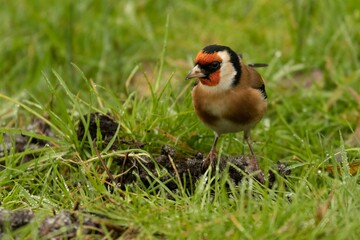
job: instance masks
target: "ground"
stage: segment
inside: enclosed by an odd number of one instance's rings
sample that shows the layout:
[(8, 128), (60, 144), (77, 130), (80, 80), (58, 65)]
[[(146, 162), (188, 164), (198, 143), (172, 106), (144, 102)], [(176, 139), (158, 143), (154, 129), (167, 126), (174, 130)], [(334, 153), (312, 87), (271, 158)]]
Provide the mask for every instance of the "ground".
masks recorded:
[[(178, 155), (174, 149), (164, 144), (158, 151), (153, 153), (154, 158), (145, 157), (140, 161), (129, 154), (115, 159), (115, 162), (120, 168), (119, 172), (113, 173), (108, 167), (100, 155), (98, 155), (99, 159), (102, 163), (108, 175), (108, 179), (105, 183), (110, 182), (114, 184), (113, 186), (124, 189), (127, 185), (139, 180), (144, 184), (145, 188), (152, 184), (152, 176), (155, 175), (159, 168), (168, 173), (159, 179), (175, 194), (181, 190), (191, 194), (192, 189), (195, 189), (196, 183), (207, 171), (211, 170), (203, 166), (202, 161), (205, 157), (200, 151), (194, 155), (189, 157)], [(80, 225), (79, 213), (81, 215), (84, 234), (89, 233), (93, 234), (96, 228), (100, 228), (100, 224), (107, 223), (108, 230), (113, 232), (112, 237), (118, 237), (127, 232), (128, 228), (125, 227), (121, 228), (112, 224), (105, 216), (98, 215), (76, 205), (72, 211), (67, 210), (63, 210), (44, 219), (39, 228), (39, 232), (40, 236), (48, 236), (62, 228), (67, 229), (67, 238), (73, 238)], [(77, 129), (77, 135), (78, 139), (83, 139), (87, 131), (95, 142), (100, 135), (104, 145), (108, 144), (110, 140), (114, 138), (115, 134), (122, 134), (117, 131), (119, 124), (107, 116), (96, 112), (84, 117), (89, 119), (86, 127), (80, 120)], [(259, 175), (264, 176), (264, 172), (258, 173), (253, 173), (249, 164), (249, 156), (222, 157), (217, 167), (219, 168), (218, 173), (227, 172), (234, 183), (238, 184), (243, 180), (244, 174), (249, 175), (253, 175), (255, 180), (260, 181)], [(27, 224), (32, 221), (34, 214), (32, 211), (28, 210), (9, 211), (4, 209), (0, 209), (0, 226), (8, 226), (14, 230)], [(22, 135), (18, 135), (15, 140), (16, 152), (20, 152), (25, 151), (28, 147), (35, 149), (44, 147), (50, 142), (34, 138), (30, 139), (29, 137)], [(54, 134), (46, 123), (39, 119), (33, 119), (32, 123), (26, 128), (48, 136), (54, 136)], [(115, 142), (111, 148), (115, 150), (122, 147), (124, 143), (133, 147), (141, 147), (147, 144), (136, 141), (128, 141), (120, 139), (120, 141)], [(277, 163), (278, 175), (285, 177), (291, 173), (287, 168), (285, 163)], [(267, 187), (271, 188), (276, 180), (275, 173), (269, 172), (266, 178)], [(5, 136), (4, 142), (6, 146), (11, 146), (10, 138)], [(29, 161), (37, 156), (27, 155), (23, 159), (23, 161)], [(179, 184), (179, 179), (185, 179), (186, 186)], [(114, 173), (118, 176), (114, 178)], [(3, 148), (1, 153), (4, 154)], [(171, 194), (167, 197), (171, 198)]]

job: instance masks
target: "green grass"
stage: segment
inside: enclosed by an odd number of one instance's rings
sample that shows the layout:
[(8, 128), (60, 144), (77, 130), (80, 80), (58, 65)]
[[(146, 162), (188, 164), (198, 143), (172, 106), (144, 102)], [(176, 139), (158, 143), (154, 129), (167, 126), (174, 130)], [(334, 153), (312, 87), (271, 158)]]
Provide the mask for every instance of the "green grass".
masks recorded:
[[(52, 143), (42, 149), (16, 153), (12, 148), (0, 157), (0, 164), (5, 167), (0, 172), (0, 206), (7, 209), (31, 209), (37, 214), (33, 223), (14, 232), (8, 232), (9, 239), (16, 236), (37, 238), (37, 225), (54, 210), (72, 209), (77, 202), (87, 210), (103, 214), (111, 218), (114, 224), (138, 230), (136, 237), (140, 239), (151, 239), (163, 236), (170, 239), (355, 239), (360, 233), (359, 174), (350, 175), (347, 164), (359, 162), (360, 151), (359, 142), (352, 145), (347, 144), (359, 121), (360, 35), (360, 10), (357, 1), (280, 1), (183, 1), (121, 1), (114, 3), (103, 1), (58, 1), (53, 3), (43, 0), (30, 1), (16, 0), (1, 4), (0, 15), (0, 76), (0, 119), (1, 123), (0, 144), (4, 145), (4, 133), (9, 134), (14, 139), (20, 133), (34, 138), (42, 135), (25, 129), (33, 117), (40, 117), (47, 121), (57, 136), (44, 139)], [(173, 194), (154, 176), (154, 185), (146, 188), (139, 182), (129, 186), (123, 191), (116, 189), (112, 192), (103, 184), (107, 176), (94, 150), (76, 138), (76, 123), (82, 115), (95, 111), (111, 114), (123, 126), (119, 135), (147, 143), (145, 150), (123, 149), (113, 152), (103, 146), (102, 154), (110, 167), (114, 165), (112, 157), (130, 152), (139, 157), (159, 154), (161, 144), (169, 144), (182, 153), (206, 152), (210, 149), (213, 133), (201, 124), (193, 112), (190, 93), (192, 84), (183, 80), (192, 65), (192, 59), (201, 48), (212, 42), (227, 45), (242, 53), (247, 62), (268, 62), (269, 68), (260, 70), (266, 81), (269, 98), (269, 107), (266, 117), (253, 131), (254, 148), (261, 161), (261, 167), (267, 171), (278, 161), (286, 162), (293, 171), (288, 180), (280, 177), (274, 189), (263, 188), (251, 180), (235, 187), (225, 175), (201, 179), (193, 194)], [(234, 155), (247, 152), (240, 134), (229, 134), (221, 138), (218, 147), (222, 155)], [(340, 166), (340, 173), (333, 176), (323, 170), (323, 166)], [(38, 157), (28, 162), (20, 164), (25, 155), (35, 151)], [(336, 162), (340, 154), (344, 164)], [(194, 152), (185, 149), (184, 145), (191, 147)], [(171, 193), (175, 199), (166, 198)]]

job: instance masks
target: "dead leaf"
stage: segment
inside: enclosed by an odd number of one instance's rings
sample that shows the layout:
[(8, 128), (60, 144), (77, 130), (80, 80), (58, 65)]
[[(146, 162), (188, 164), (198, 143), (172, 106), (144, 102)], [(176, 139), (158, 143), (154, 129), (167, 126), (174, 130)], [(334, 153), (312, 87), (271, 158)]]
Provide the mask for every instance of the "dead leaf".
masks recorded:
[(360, 118), (358, 122), (355, 130), (354, 133), (352, 133), (346, 141), (345, 143), (350, 146), (352, 147), (359, 146), (360, 144)]
[(348, 89), (350, 93), (354, 98), (357, 102), (358, 104), (359, 109), (360, 107), (360, 95), (356, 90), (352, 88), (348, 88)]
[[(329, 165), (324, 167), (324, 170), (330, 174), (331, 176), (335, 176), (335, 171), (337, 172), (336, 174), (341, 174), (341, 171), (342, 167), (340, 166)], [(351, 162), (353, 163), (349, 163), (349, 171), (352, 176), (354, 176), (359, 171), (360, 163), (360, 162)]]
[(316, 224), (319, 224), (321, 221), (325, 216), (329, 208), (331, 200), (332, 200), (333, 196), (333, 192), (331, 192), (327, 200), (323, 203), (318, 206), (316, 210), (315, 219)]

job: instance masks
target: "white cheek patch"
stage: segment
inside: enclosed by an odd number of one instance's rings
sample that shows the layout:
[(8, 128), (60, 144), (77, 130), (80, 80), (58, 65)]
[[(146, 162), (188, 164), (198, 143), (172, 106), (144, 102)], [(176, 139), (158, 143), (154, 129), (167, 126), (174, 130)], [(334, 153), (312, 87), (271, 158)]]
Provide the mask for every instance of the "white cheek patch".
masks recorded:
[(224, 90), (228, 90), (232, 88), (232, 86), (233, 80), (236, 75), (236, 71), (233, 65), (230, 61), (230, 57), (228, 53), (226, 51), (222, 51), (217, 53), (222, 59), (222, 61), (220, 71), (220, 81), (218, 85), (214, 86), (209, 86), (201, 84), (201, 87), (206, 91), (214, 93), (219, 92), (223, 92)]
[(216, 53), (221, 57), (221, 58), (223, 61), (224, 62), (229, 62), (230, 60), (230, 56), (228, 52), (226, 51), (220, 51)]

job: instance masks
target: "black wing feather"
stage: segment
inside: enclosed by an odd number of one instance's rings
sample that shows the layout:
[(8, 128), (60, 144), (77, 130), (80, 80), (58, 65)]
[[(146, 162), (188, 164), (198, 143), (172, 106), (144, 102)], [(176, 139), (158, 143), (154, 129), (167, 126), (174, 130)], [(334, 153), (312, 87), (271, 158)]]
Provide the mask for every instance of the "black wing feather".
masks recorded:
[(267, 94), (265, 88), (265, 84), (262, 84), (260, 88), (259, 89), (262, 94), (265, 100), (266, 98), (267, 100)]
[(254, 64), (249, 64), (247, 65), (253, 68), (267, 67), (268, 65), (269, 64), (261, 63), (252, 63)]

